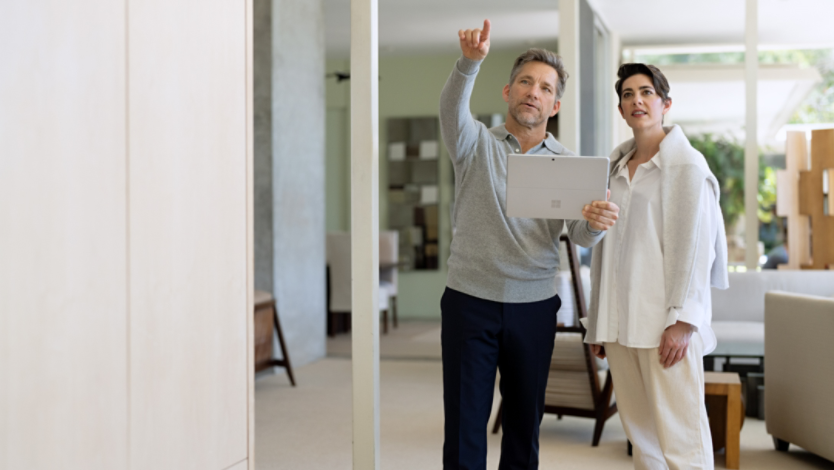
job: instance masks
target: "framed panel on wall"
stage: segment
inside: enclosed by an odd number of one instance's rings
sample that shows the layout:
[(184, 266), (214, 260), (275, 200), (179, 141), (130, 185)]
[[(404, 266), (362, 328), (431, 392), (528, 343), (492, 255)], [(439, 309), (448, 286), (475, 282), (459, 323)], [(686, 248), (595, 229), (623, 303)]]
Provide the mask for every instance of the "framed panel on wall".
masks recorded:
[(388, 140), (387, 152), (388, 164), (388, 191), (389, 229), (399, 231), (399, 255), (402, 270), (438, 270), (439, 242), (439, 121), (437, 117), (416, 117), (412, 118), (391, 118), (387, 120)]

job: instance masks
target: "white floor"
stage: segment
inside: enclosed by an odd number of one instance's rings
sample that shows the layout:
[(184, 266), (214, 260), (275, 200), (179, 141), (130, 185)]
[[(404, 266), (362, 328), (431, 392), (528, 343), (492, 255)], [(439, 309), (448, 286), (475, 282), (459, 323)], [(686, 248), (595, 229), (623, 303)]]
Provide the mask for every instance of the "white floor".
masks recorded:
[[(329, 350), (334, 356), (295, 370), (298, 387), (291, 387), (284, 374), (262, 377), (256, 382), (256, 461), (258, 469), (351, 470), (351, 364), (345, 344), (345, 335), (329, 341)], [(431, 338), (437, 333), (437, 324), (403, 324), (381, 341), (381, 357), (399, 357), (381, 360), (381, 468), (401, 470), (441, 469), (443, 435), (442, 386), (442, 363), (436, 359), (410, 359), (407, 351), (419, 357), (432, 357), (438, 345)], [(593, 428), (593, 420), (566, 417), (562, 420), (546, 414), (541, 429), (541, 469), (569, 469), (580, 468), (631, 469), (633, 464), (626, 452), (626, 437), (617, 415), (608, 421), (600, 445), (594, 449), (590, 445)], [(741, 469), (811, 469), (834, 468), (834, 464), (794, 447), (787, 454), (774, 451), (763, 421), (747, 418), (741, 436)], [(497, 469), (501, 436), (489, 434), (488, 469)], [(716, 467), (723, 468), (723, 455), (716, 455)]]

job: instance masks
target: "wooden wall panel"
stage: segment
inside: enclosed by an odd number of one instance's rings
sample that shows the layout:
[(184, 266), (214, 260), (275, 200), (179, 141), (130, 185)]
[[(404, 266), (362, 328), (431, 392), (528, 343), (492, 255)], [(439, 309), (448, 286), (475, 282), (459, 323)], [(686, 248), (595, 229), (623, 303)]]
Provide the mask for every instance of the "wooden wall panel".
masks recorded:
[(812, 253), (813, 269), (831, 269), (834, 265), (834, 217), (826, 215), (825, 209), (826, 197), (824, 193), (824, 175), (828, 169), (834, 168), (834, 129), (821, 129), (811, 131), (811, 170), (801, 174), (809, 181), (807, 186), (803, 185), (803, 189), (808, 196), (808, 202), (802, 201), (804, 212), (809, 213), (811, 217), (812, 245), (811, 249)]
[(131, 365), (130, 456), (133, 469), (176, 470), (225, 469), (247, 458), (249, 375), (247, 365), (250, 271), (248, 238), (247, 159), (251, 157), (247, 137), (247, 3), (218, 0), (147, 0), (129, 2), (129, 51), (130, 207)]
[(0, 6), (0, 246), (0, 470), (74, 470), (109, 470), (125, 468), (127, 452), (126, 200), (125, 19), (124, 3), (105, 0), (3, 2)]
[(800, 199), (806, 195), (800, 189), (800, 180), (802, 173), (810, 168), (809, 164), (806, 131), (788, 131), (786, 142), (786, 170), (777, 170), (777, 216), (787, 217), (788, 255), (788, 263), (779, 266), (779, 269), (800, 269), (805, 265), (809, 264), (811, 259), (810, 242), (810, 217), (800, 213), (801, 204)]

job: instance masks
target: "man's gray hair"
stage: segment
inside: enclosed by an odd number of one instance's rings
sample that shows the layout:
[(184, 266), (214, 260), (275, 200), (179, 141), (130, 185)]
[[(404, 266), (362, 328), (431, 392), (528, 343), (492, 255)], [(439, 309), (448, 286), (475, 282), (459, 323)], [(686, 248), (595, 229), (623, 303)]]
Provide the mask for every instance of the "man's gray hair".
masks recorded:
[(555, 69), (558, 75), (556, 98), (558, 101), (562, 96), (565, 89), (566, 82), (569, 76), (564, 67), (561, 56), (545, 49), (537, 48), (531, 48), (517, 58), (511, 71), (510, 80), (510, 85), (513, 84), (523, 65), (530, 62), (540, 62), (549, 65)]

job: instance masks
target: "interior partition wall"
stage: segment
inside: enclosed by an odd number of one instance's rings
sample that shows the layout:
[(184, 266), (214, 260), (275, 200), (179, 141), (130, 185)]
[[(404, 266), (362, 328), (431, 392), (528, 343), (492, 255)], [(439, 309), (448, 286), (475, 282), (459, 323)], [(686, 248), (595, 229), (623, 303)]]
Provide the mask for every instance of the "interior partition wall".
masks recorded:
[(16, 2), (3, 5), (0, 18), (0, 236), (0, 469), (253, 469), (252, 256), (251, 2), (161, 0), (126, 1), (82, 0), (75, 2)]

